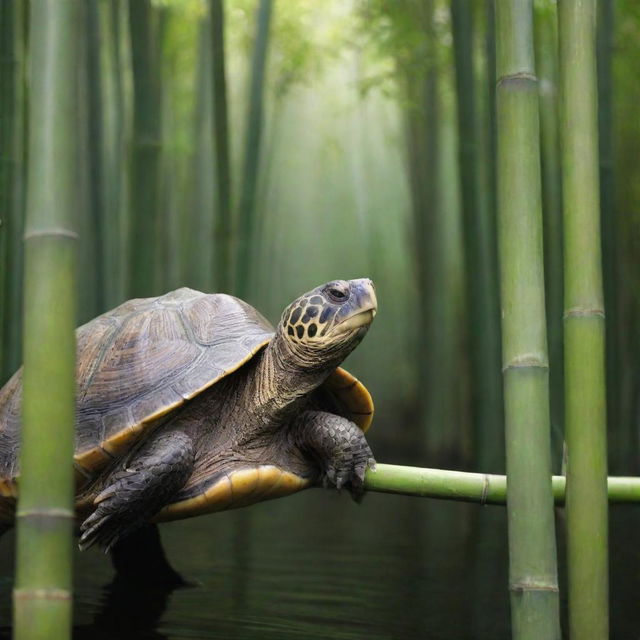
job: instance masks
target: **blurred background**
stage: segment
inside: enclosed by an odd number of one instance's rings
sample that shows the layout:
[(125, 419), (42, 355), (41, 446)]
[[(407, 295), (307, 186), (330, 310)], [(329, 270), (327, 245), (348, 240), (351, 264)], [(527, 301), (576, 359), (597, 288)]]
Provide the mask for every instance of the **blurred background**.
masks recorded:
[[(366, 342), (352, 355), (348, 366), (371, 388), (379, 411), (372, 437), (384, 459), (396, 449), (412, 452), (426, 466), (448, 465), (494, 471), (503, 470), (500, 340), (495, 223), (494, 35), (492, 2), (428, 0), (290, 0), (280, 3), (264, 0), (87, 0), (83, 2), (84, 38), (78, 63), (78, 221), (81, 249), (79, 324), (131, 297), (156, 295), (180, 286), (239, 294), (275, 322), (284, 306), (299, 294), (331, 278), (372, 277), (379, 290), (380, 312)], [(613, 471), (628, 474), (637, 470), (638, 426), (638, 292), (640, 277), (640, 168), (635, 159), (640, 137), (638, 65), (640, 10), (632, 0), (602, 1), (599, 29), (602, 211), (608, 326), (610, 450)], [(5, 380), (20, 364), (21, 225), (24, 217), (28, 80), (31, 72), (26, 55), (29, 33), (27, 0), (2, 0), (2, 157), (2, 375)], [(556, 103), (557, 50), (554, 1), (536, 0), (536, 44), (540, 92), (553, 431), (557, 469), (562, 434), (562, 246)]]
[[(234, 293), (250, 302), (275, 324), (284, 306), (304, 291), (333, 278), (372, 277), (381, 307), (369, 335), (345, 364), (373, 393), (377, 412), (370, 440), (379, 461), (504, 472), (499, 306), (495, 220), (495, 37), (491, 0), (87, 0), (82, 3), (83, 34), (78, 61), (78, 225), (81, 251), (79, 325), (130, 297), (153, 296), (181, 286)], [(274, 505), (257, 505), (245, 521), (229, 515), (213, 543), (223, 564), (211, 594), (226, 576), (250, 584), (285, 561), (276, 549), (256, 551), (260, 530), (297, 557), (299, 536), (319, 536), (310, 524), (320, 502), (338, 545), (322, 560), (324, 537), (305, 548), (302, 563), (347, 562), (346, 574), (324, 576), (316, 585), (336, 584), (357, 601), (340, 611), (351, 621), (363, 610), (357, 595), (364, 583), (378, 585), (364, 610), (385, 617), (378, 625), (355, 626), (345, 637), (409, 637), (435, 627), (433, 638), (501, 637), (508, 632), (504, 514), (498, 509), (421, 503), (406, 498), (371, 496), (360, 510), (360, 525), (349, 525), (354, 511), (346, 501), (323, 496), (310, 505), (297, 495), (276, 508), (294, 519), (285, 533), (266, 524)], [(598, 33), (602, 230), (606, 304), (610, 474), (638, 475), (640, 397), (640, 165), (640, 81), (640, 4), (632, 0), (601, 0)], [(0, 0), (0, 338), (2, 384), (20, 364), (22, 261), (30, 77), (28, 0)], [(535, 0), (537, 77), (539, 76), (548, 329), (551, 370), (551, 407), (554, 472), (560, 472), (562, 454), (562, 224), (557, 97), (556, 3), (552, 0)], [(262, 635), (248, 623), (218, 627), (222, 637), (288, 637), (282, 629), (264, 630), (270, 604), (254, 612)], [(83, 560), (88, 612), (101, 599), (94, 590), (109, 569), (92, 555)], [(208, 530), (199, 520), (167, 526), (175, 554), (187, 536), (198, 546)], [(404, 588), (412, 595), (413, 609), (428, 600), (435, 604), (399, 624), (397, 610), (408, 605)], [(612, 565), (630, 573), (639, 559), (627, 548)], [(612, 627), (634, 621), (620, 597)], [(362, 556), (353, 556), (353, 545), (375, 539)], [(396, 532), (384, 531), (390, 521), (404, 522)], [(301, 619), (313, 627), (302, 602)], [(437, 569), (444, 548), (450, 560)], [(392, 608), (380, 615), (377, 600)], [(205, 606), (196, 597), (189, 612)]]

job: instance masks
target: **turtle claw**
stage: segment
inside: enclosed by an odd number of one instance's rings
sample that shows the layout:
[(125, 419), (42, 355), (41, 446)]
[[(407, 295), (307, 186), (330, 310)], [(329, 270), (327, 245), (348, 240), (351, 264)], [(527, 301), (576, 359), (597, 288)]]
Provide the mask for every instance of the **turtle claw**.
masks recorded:
[(366, 451), (366, 457), (360, 456), (354, 456), (346, 460), (334, 461), (332, 465), (327, 466), (322, 476), (322, 484), (325, 489), (333, 486), (339, 491), (344, 488), (348, 488), (354, 499), (359, 501), (364, 493), (364, 481), (367, 468), (375, 469), (375, 459), (369, 455), (371, 451)]
[(349, 479), (349, 472), (345, 470), (341, 470), (337, 475), (335, 482), (336, 488), (340, 491), (345, 485)]
[(81, 524), (81, 535), (78, 542), (79, 549), (83, 551), (90, 547), (96, 543), (103, 547), (105, 553), (108, 553), (111, 548), (121, 537), (119, 524), (114, 517), (114, 509), (109, 505), (110, 499), (104, 499), (99, 504), (95, 511)]
[(336, 470), (332, 467), (328, 467), (325, 472), (322, 476), (322, 484), (323, 488), (327, 489), (331, 487), (332, 485), (336, 485)]
[(360, 502), (365, 493), (365, 489), (364, 485), (365, 481), (365, 476), (367, 469), (375, 469), (375, 460), (372, 455), (370, 450), (367, 445), (367, 449), (364, 456), (356, 456), (354, 461), (353, 472), (351, 479), (351, 493), (352, 497), (355, 501)]

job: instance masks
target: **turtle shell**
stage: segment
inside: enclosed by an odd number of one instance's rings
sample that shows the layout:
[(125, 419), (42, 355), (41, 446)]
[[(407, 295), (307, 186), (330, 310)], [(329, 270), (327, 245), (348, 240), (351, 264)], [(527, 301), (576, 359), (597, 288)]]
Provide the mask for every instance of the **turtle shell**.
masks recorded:
[[(130, 300), (77, 329), (77, 403), (75, 457), (79, 483), (84, 485), (82, 476), (93, 477), (113, 459), (129, 449), (145, 431), (154, 427), (170, 412), (243, 365), (273, 338), (274, 328), (260, 313), (247, 303), (227, 294), (206, 294), (187, 288), (182, 288), (160, 297)], [(17, 444), (19, 436), (21, 392), (21, 370), (0, 391), (0, 495), (15, 496), (14, 478), (17, 474)], [(336, 369), (321, 388), (334, 409), (352, 420), (366, 431), (371, 423), (373, 408), (371, 397), (363, 385), (343, 369)]]

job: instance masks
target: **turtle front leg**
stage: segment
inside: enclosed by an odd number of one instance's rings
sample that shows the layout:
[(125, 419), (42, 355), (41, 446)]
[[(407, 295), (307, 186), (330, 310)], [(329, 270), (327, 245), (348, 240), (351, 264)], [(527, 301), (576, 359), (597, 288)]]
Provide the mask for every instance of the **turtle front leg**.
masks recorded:
[(99, 486), (94, 490), (97, 494), (93, 500), (95, 510), (82, 524), (79, 545), (82, 551), (96, 543), (107, 551), (117, 542), (143, 526), (182, 488), (192, 472), (194, 461), (194, 447), (192, 439), (183, 432), (173, 431), (150, 439), (123, 459), (111, 473), (105, 475)]
[(331, 413), (319, 411), (304, 411), (294, 422), (290, 435), (302, 452), (309, 455), (320, 467), (321, 474), (319, 479), (325, 488), (331, 483), (337, 488), (348, 487), (353, 497), (358, 499), (364, 492), (364, 476), (367, 468), (375, 468), (375, 459), (362, 431), (356, 424), (345, 418)]

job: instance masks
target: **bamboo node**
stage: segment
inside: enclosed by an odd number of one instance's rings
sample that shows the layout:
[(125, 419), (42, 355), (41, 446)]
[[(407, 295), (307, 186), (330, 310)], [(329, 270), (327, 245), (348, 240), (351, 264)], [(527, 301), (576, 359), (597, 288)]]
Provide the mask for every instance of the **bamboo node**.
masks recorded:
[(539, 82), (535, 74), (528, 72), (517, 72), (515, 73), (509, 74), (501, 76), (497, 81), (496, 86), (499, 87), (512, 81), (518, 82), (521, 81), (532, 82), (536, 84)]
[(530, 368), (534, 368), (547, 370), (549, 366), (547, 359), (538, 354), (530, 353), (516, 356), (504, 364), (502, 371), (505, 372), (510, 369)]
[(79, 239), (79, 235), (75, 232), (64, 228), (49, 228), (47, 229), (40, 229), (26, 232), (23, 237), (25, 241), (30, 239), (46, 237), (65, 237), (77, 240)]
[(14, 589), (13, 594), (14, 600), (44, 600), (67, 601), (71, 600), (71, 593), (69, 590), (56, 588), (23, 588), (19, 589)]
[(565, 311), (563, 317), (565, 319), (573, 318), (578, 317), (605, 317), (605, 313), (604, 309), (600, 308), (595, 308), (575, 307)]
[(530, 582), (517, 582), (510, 584), (509, 589), (512, 592), (529, 592), (533, 591), (554, 592), (559, 592), (559, 588), (557, 584), (545, 582), (538, 582), (534, 581)]
[(33, 509), (19, 510), (15, 513), (17, 518), (42, 517), (66, 519), (70, 519), (75, 520), (75, 514), (73, 510), (58, 508), (44, 508), (40, 509)]
[(480, 504), (484, 506), (487, 502), (488, 492), (489, 494), (490, 479), (488, 474), (484, 474), (483, 478), (482, 495), (481, 493)]

